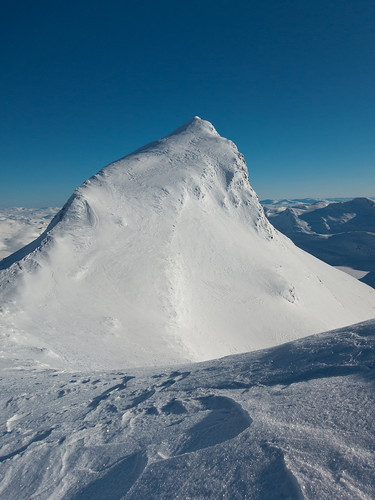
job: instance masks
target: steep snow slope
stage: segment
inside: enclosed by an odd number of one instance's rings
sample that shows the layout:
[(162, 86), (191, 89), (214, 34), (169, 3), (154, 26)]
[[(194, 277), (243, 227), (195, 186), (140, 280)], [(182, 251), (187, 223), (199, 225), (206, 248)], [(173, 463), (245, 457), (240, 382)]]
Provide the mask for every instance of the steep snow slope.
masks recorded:
[(304, 208), (298, 207), (294, 208), (290, 207), (277, 214), (272, 209), (266, 213), (276, 228), (292, 239), (295, 244), (322, 260), (351, 274), (367, 284), (375, 287), (375, 202), (367, 198), (357, 198), (349, 201), (338, 203), (331, 203), (324, 207), (312, 205)]
[(42, 500), (199, 499), (344, 499), (373, 499), (375, 495), (374, 467), (375, 413), (374, 385), (375, 361), (375, 322), (373, 321), (303, 339), (267, 350), (234, 356), (201, 364), (171, 368), (109, 372), (63, 373), (54, 371), (8, 370), (2, 373), (0, 395), (1, 412), (0, 497), (9, 500), (32, 498)]
[(44, 234), (32, 244), (2, 262), (1, 289), (3, 348), (6, 356), (37, 360), (50, 366), (80, 368), (137, 366), (203, 360), (273, 345), (312, 333), (375, 317), (375, 291), (303, 252), (274, 230), (265, 217), (257, 198), (248, 181), (245, 161), (232, 142), (220, 137), (209, 122), (194, 118), (172, 134), (135, 152), (105, 168), (78, 188)]

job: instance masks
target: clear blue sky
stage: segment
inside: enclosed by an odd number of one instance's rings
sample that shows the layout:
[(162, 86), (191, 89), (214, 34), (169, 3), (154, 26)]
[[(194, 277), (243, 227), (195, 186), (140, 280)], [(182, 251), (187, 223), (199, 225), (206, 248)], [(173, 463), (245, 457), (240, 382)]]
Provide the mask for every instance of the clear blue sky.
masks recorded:
[(212, 122), (220, 134), (233, 140), (246, 158), (253, 187), (261, 198), (351, 196), (375, 196), (375, 2), (371, 0), (300, 0), (238, 1), (216, 0), (180, 2), (170, 1), (81, 0), (58, 2), (47, 0), (23, 1), (4, 3), (1, 14), (0, 47), (0, 170), (0, 204), (31, 206), (61, 205), (78, 185), (105, 165), (144, 144), (167, 134), (196, 115)]

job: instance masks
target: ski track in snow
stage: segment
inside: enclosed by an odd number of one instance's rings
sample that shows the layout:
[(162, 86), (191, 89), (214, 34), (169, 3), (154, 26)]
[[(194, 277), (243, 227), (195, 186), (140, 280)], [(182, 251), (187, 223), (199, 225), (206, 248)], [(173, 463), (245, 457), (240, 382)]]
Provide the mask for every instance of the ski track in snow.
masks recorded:
[(37, 370), (4, 370), (1, 382), (1, 400), (3, 425), (1, 437), (0, 497), (11, 500), (20, 498), (94, 500), (195, 498), (256, 499), (270, 498), (313, 499), (319, 498), (370, 499), (375, 495), (374, 465), (374, 444), (375, 320), (340, 330), (302, 339), (270, 349), (172, 369), (140, 369), (129, 371), (71, 373)]

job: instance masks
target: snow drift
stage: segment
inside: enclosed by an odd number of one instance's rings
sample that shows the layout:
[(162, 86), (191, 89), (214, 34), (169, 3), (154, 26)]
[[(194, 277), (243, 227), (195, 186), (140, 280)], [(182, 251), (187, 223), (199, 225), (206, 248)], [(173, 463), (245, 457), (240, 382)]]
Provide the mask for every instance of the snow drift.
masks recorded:
[(313, 333), (369, 319), (375, 316), (375, 292), (367, 286), (319, 261), (296, 247), (270, 225), (248, 180), (245, 161), (232, 142), (219, 136), (211, 123), (196, 117), (172, 134), (140, 149), (105, 168), (78, 188), (44, 233), (36, 241), (2, 261), (0, 279), (1, 289), (3, 348), (5, 358), (32, 359), (55, 367), (98, 368), (150, 365), (203, 360), (274, 345)]
[(0, 380), (0, 403), (2, 407), (2, 422), (0, 462), (0, 497), (9, 500), (29, 499), (50, 500), (120, 500), (229, 499), (233, 500), (252, 499), (371, 499), (375, 497), (374, 414), (375, 320), (303, 339), (265, 350), (232, 356), (217, 360), (177, 367), (67, 373), (50, 370), (5, 370)]

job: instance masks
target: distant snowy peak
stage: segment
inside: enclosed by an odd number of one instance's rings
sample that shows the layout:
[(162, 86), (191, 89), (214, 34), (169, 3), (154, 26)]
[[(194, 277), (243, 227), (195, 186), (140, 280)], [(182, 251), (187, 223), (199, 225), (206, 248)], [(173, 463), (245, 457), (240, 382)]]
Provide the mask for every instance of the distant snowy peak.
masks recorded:
[[(340, 232), (357, 231), (363, 231), (374, 232), (375, 208), (375, 202), (369, 198), (362, 197), (344, 201), (335, 202), (323, 201), (312, 204), (308, 203), (291, 206), (286, 204), (280, 206), (276, 203), (270, 204), (264, 203), (266, 214), (276, 228), (287, 235), (297, 232), (311, 232), (323, 234), (334, 234)], [(284, 199), (279, 203), (284, 203)]]
[(375, 208), (375, 202), (368, 198), (356, 198), (349, 201), (335, 203), (331, 203), (325, 207), (300, 214), (300, 219), (308, 223), (312, 231), (323, 234), (330, 234), (339, 232), (358, 231), (367, 231), (374, 232)]
[(300, 219), (299, 220), (298, 214), (296, 209), (292, 208), (287, 208), (281, 212), (277, 214), (277, 224), (275, 224), (278, 230), (285, 234), (290, 234), (296, 232), (304, 232), (308, 231), (308, 224)]

